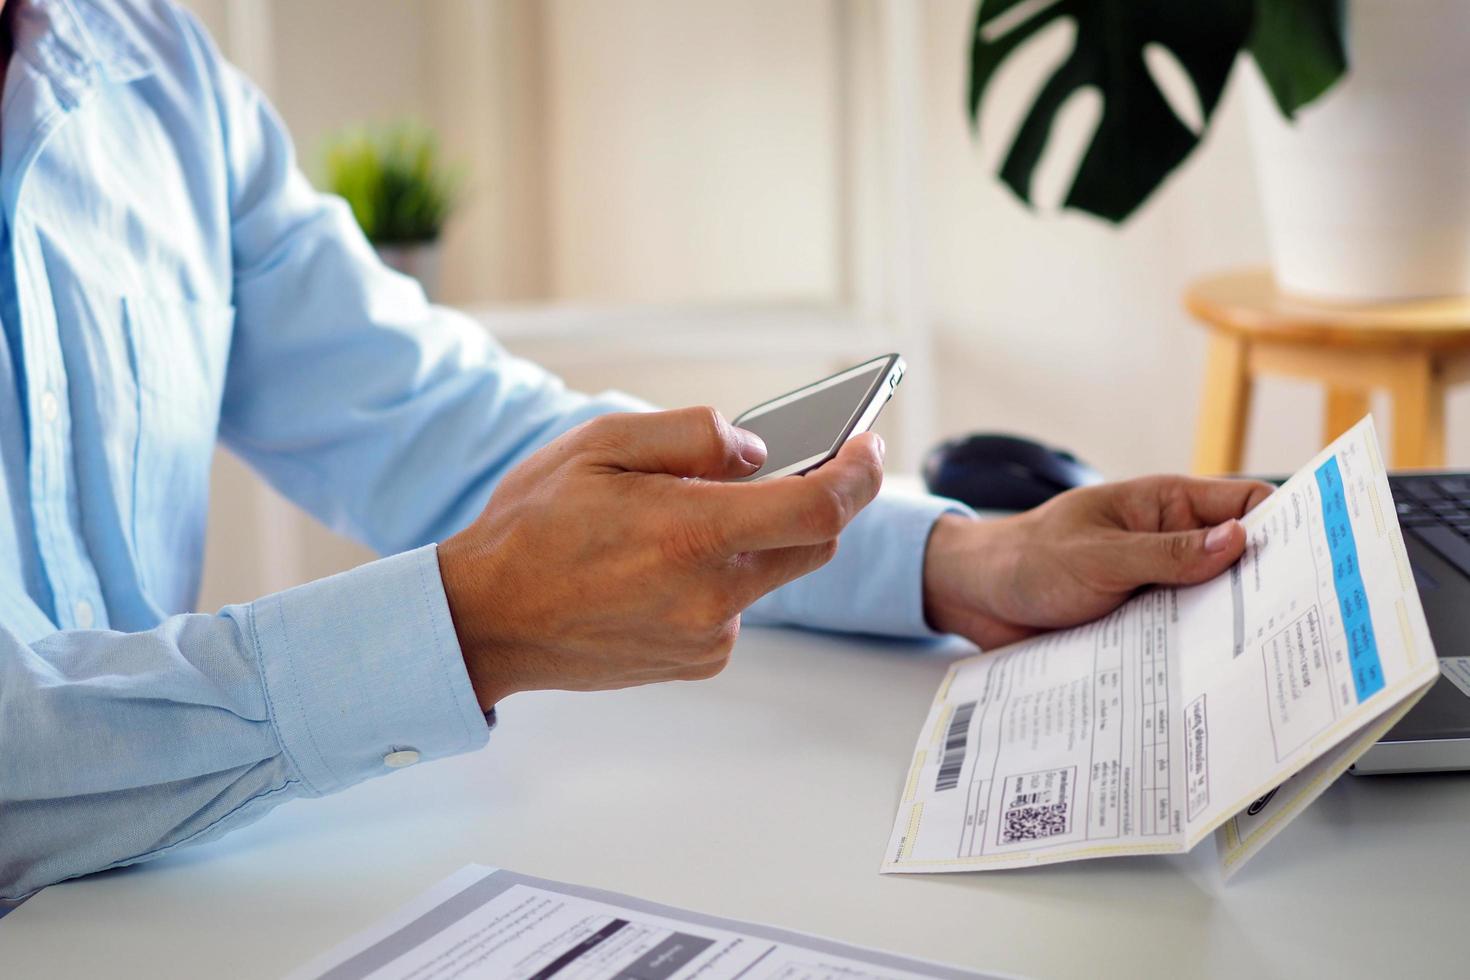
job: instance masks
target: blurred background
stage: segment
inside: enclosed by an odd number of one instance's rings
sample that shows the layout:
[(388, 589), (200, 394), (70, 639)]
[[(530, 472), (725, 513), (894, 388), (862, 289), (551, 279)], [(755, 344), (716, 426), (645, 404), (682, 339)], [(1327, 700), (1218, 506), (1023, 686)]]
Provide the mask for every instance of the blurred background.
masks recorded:
[[(437, 298), (482, 320), (513, 351), (538, 360), (580, 389), (620, 388), (666, 406), (710, 402), (729, 414), (875, 352), (900, 349), (912, 368), (884, 423), (893, 471), (915, 472), (924, 450), (942, 437), (977, 430), (1016, 432), (1070, 449), (1112, 478), (1190, 468), (1208, 337), (1181, 309), (1181, 293), (1196, 276), (1270, 259), (1238, 70), (1233, 74), (1203, 146), (1121, 227), (1058, 207), (1099, 114), (1100, 100), (1085, 91), (1064, 105), (1033, 185), (1036, 209), (1027, 209), (993, 174), (1044, 73), (1071, 48), (1068, 24), (1047, 31), (1003, 67), (975, 132), (964, 107), (975, 0), (187, 0), (227, 54), (269, 94), (294, 136), (304, 169), (321, 182), (327, 141), (348, 127), (414, 118), (437, 133), (443, 158), (459, 166), (459, 199), (446, 224), (438, 257)], [(217, 462), (203, 609), (329, 573), (370, 557), (294, 511), (228, 457)], [(1323, 407), (1317, 386), (1271, 378), (1256, 389), (1245, 468), (1289, 472), (1319, 448)], [(1448, 461), (1470, 463), (1469, 402), (1455, 395), (1448, 408)]]

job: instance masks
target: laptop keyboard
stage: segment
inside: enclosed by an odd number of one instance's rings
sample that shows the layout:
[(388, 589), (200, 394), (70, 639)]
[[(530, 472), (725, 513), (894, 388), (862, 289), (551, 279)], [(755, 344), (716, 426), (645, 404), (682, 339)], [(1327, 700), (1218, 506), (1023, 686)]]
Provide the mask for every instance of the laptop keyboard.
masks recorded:
[(1417, 537), (1465, 574), (1470, 577), (1470, 475), (1444, 475), (1424, 474), (1391, 476), (1389, 481), (1400, 523), (1406, 535)]

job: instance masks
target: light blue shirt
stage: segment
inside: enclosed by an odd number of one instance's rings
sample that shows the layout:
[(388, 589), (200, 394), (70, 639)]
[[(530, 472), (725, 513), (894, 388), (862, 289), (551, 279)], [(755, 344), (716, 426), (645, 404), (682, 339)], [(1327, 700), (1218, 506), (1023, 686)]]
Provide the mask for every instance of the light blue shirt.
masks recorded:
[[(152, 858), (240, 827), (290, 798), (326, 794), (389, 771), (384, 756), (408, 748), (428, 760), (481, 747), (490, 734), (469, 683), (446, 604), (433, 543), (471, 523), (506, 470), (557, 434), (596, 414), (643, 407), (625, 396), (573, 394), (543, 370), (507, 354), (472, 321), (426, 302), (415, 283), (382, 267), (341, 201), (314, 192), (295, 165), (290, 139), (258, 91), (222, 59), (197, 23), (165, 0), (12, 0), (17, 35), (0, 105), (0, 201), (9, 248), (0, 268), (0, 732), (0, 897), (14, 897), (68, 877)], [(318, 519), (392, 557), (215, 614), (196, 614), (211, 458), (217, 438)], [(921, 567), (927, 534), (946, 501), (882, 498), (850, 527), (832, 564), (762, 600), (752, 618), (847, 630), (923, 637)]]

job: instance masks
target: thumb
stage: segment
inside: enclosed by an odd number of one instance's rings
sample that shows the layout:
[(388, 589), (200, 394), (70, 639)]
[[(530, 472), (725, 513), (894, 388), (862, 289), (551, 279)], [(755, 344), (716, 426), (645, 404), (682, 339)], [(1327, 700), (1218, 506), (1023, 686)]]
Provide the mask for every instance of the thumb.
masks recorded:
[(713, 408), (696, 407), (669, 411), (605, 416), (592, 422), (587, 433), (604, 462), (624, 470), (720, 480), (739, 478), (755, 473), (766, 459), (766, 446), (755, 433), (733, 427)]
[(1207, 581), (1224, 572), (1239, 559), (1246, 545), (1246, 532), (1238, 520), (1231, 519), (1212, 527), (1186, 531), (1136, 535), (1138, 542), (1124, 564), (1124, 571), (1135, 587), (1150, 584), (1191, 585)]

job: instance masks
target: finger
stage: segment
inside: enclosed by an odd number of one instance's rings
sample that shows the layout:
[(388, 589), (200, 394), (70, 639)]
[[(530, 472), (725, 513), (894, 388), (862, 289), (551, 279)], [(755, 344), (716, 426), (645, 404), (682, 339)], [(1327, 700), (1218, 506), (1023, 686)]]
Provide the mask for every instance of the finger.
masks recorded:
[(1110, 556), (1110, 565), (1121, 589), (1130, 589), (1150, 584), (1189, 585), (1207, 581), (1224, 572), (1239, 559), (1245, 548), (1247, 535), (1240, 521), (1232, 518), (1213, 527), (1182, 531), (1151, 533), (1127, 533), (1118, 542), (1115, 555)]
[(614, 414), (595, 419), (584, 428), (583, 437), (590, 445), (597, 461), (623, 470), (722, 480), (747, 476), (759, 469), (766, 459), (766, 446), (755, 433), (733, 427), (712, 407), (695, 407), (662, 412)]
[(721, 535), (727, 554), (820, 544), (835, 539), (858, 512), (871, 502), (881, 488), (883, 448), (881, 439), (870, 432), (849, 440), (835, 457), (807, 474), (754, 483), (705, 484), (697, 488), (696, 500), (704, 519), (720, 521)]
[(1261, 481), (1250, 480), (1251, 486), (1244, 509), (1244, 514), (1248, 514), (1274, 494), (1277, 488), (1275, 485)]
[(735, 575), (739, 583), (736, 587), (742, 599), (742, 605), (747, 606), (778, 587), (804, 576), (827, 564), (837, 552), (836, 539), (818, 544), (797, 546), (745, 553)]
[[(1211, 527), (1242, 517), (1272, 493), (1275, 487), (1259, 481), (1238, 479), (1211, 479), (1176, 476), (1147, 478), (1140, 482), (1149, 488), (1139, 487), (1131, 506), (1125, 507), (1126, 525), (1135, 530), (1180, 531)], [(1129, 491), (1129, 484), (1125, 483), (1119, 487)]]

